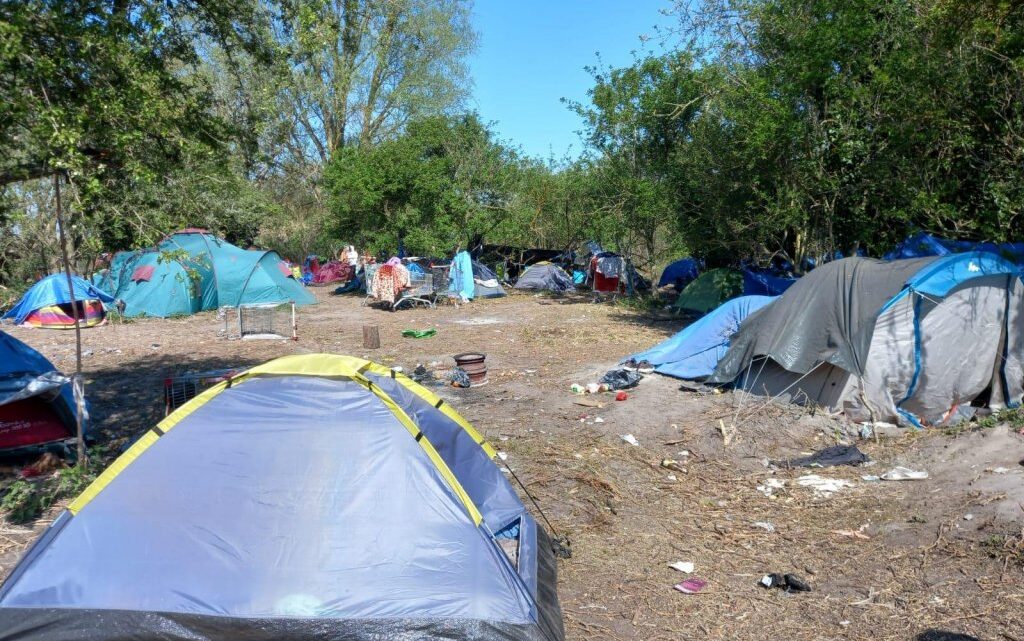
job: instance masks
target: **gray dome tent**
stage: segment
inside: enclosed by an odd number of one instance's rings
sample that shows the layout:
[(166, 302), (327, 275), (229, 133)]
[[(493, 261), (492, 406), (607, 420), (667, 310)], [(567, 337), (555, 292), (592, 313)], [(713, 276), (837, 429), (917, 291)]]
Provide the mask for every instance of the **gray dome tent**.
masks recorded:
[(575, 286), (571, 277), (560, 267), (554, 264), (545, 262), (532, 265), (521, 275), (515, 285), (515, 289), (549, 291), (560, 293), (575, 291)]
[(853, 420), (891, 421), (917, 426), (953, 423), (972, 414), (971, 403), (985, 399), (990, 407), (1014, 406), (1024, 397), (1024, 289), (1017, 267), (993, 253), (975, 252), (947, 256), (886, 262), (852, 257), (818, 267), (791, 286), (777, 301), (746, 318), (708, 382), (729, 383), (755, 393), (807, 401), (846, 413)]

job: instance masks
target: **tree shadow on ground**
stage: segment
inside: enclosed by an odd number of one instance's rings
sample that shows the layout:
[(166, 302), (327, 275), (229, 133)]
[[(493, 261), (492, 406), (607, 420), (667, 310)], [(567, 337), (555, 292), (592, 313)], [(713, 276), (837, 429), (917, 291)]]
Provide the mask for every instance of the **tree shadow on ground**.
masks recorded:
[(184, 360), (179, 356), (166, 356), (155, 355), (122, 362), (117, 365), (86, 372), (86, 394), (90, 407), (92, 441), (99, 445), (116, 444), (127, 438), (131, 441), (164, 418), (166, 409), (164, 392), (166, 381), (174, 376), (229, 369), (247, 369), (267, 359), (240, 356), (224, 357), (200, 357)]

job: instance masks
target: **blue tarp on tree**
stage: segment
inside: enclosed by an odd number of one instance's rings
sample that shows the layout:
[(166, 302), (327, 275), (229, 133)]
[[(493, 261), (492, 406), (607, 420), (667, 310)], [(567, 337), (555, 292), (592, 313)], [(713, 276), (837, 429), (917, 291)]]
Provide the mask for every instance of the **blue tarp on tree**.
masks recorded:
[(936, 256), (946, 256), (951, 254), (978, 251), (989, 252), (1000, 256), (1005, 259), (1017, 264), (1024, 264), (1024, 243), (1019, 242), (1011, 243), (1003, 243), (979, 242), (945, 239), (923, 232), (918, 232), (897, 244), (893, 250), (884, 255), (884, 259), (889, 260)]

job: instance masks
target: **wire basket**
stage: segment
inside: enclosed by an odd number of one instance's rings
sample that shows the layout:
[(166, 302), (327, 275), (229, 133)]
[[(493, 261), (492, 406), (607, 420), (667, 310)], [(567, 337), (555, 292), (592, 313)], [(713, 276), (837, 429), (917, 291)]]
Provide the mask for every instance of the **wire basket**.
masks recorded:
[(238, 368), (227, 369), (215, 370), (201, 372), (185, 373), (165, 379), (164, 386), (165, 415), (168, 415), (206, 389), (229, 378), (242, 370)]
[(434, 292), (437, 294), (445, 294), (449, 288), (449, 273), (450, 265), (438, 265), (431, 267), (431, 271), (433, 279)]

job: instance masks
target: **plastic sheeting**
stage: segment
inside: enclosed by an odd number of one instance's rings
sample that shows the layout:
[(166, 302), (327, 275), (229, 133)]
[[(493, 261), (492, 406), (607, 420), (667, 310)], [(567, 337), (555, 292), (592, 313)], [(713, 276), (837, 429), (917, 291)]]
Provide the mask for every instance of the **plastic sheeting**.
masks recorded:
[[(44, 277), (29, 289), (15, 306), (10, 309), (2, 318), (7, 319), (13, 319), (16, 324), (24, 323), (31, 313), (42, 308), (50, 306), (71, 303), (72, 299), (66, 274), (58, 273)], [(78, 276), (72, 276), (75, 297), (75, 301), (99, 300), (104, 303), (112, 303), (115, 299), (103, 290)]]
[(942, 238), (923, 232), (919, 232), (898, 243), (896, 247), (883, 257), (887, 260), (932, 256), (944, 256), (957, 253), (980, 251), (992, 253), (1017, 264), (1024, 264), (1024, 243), (1002, 243), (980, 242), (956, 240)]
[(667, 340), (643, 352), (630, 357), (637, 362), (646, 361), (655, 366), (655, 371), (660, 374), (688, 380), (704, 378), (711, 375), (719, 361), (728, 349), (730, 337), (738, 331), (740, 325), (749, 315), (774, 301), (777, 297), (761, 296), (743, 296), (726, 302), (710, 313), (694, 322)]
[(472, 261), (468, 252), (464, 251), (460, 251), (454, 257), (449, 268), (449, 291), (465, 300), (472, 300), (475, 295), (475, 287), (473, 275)]
[(784, 293), (797, 279), (775, 275), (767, 271), (745, 267), (742, 271), (743, 277), (743, 295), (779, 296)]
[[(57, 372), (54, 366), (41, 354), (26, 344), (0, 330), (0, 406), (36, 396), (43, 398), (51, 405), (57, 415), (67, 426), (69, 435), (77, 431), (76, 418), (77, 409), (72, 388), (68, 378)], [(86, 411), (83, 415), (83, 429), (88, 432), (88, 416)]]
[[(484, 527), (478, 527), (418, 442), (380, 398), (353, 380), (295, 376), (247, 379), (215, 395), (158, 438), (75, 515), (61, 515), (0, 588), (0, 629), (5, 639), (33, 640), (166, 639), (333, 639), (430, 638), (558, 641), (563, 638), (556, 600), (540, 604), (537, 599), (555, 599), (553, 557), (545, 536), (526, 514), (522, 519), (520, 564), (530, 563), (518, 573)], [(432, 419), (423, 422), (424, 433), (447, 429)]]

